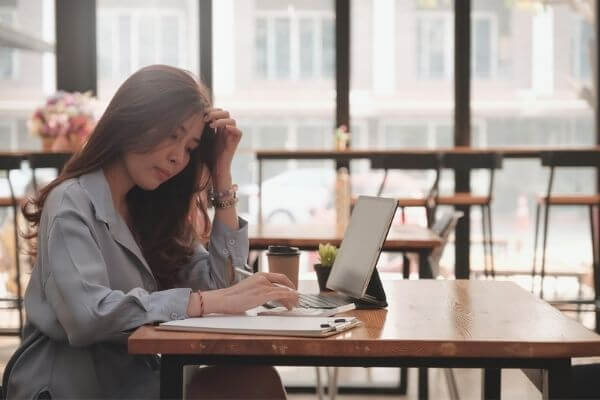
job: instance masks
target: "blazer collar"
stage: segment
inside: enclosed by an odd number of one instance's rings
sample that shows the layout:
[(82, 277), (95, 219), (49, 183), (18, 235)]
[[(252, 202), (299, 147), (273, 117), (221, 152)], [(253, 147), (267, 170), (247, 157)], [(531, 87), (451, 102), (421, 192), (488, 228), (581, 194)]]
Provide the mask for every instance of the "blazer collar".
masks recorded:
[(140, 262), (151, 276), (154, 277), (152, 271), (144, 257), (139, 246), (134, 239), (132, 233), (122, 217), (116, 211), (112, 198), (110, 187), (102, 169), (82, 175), (79, 179), (81, 185), (88, 194), (93, 207), (96, 219), (106, 223), (109, 231), (115, 240), (133, 254)]

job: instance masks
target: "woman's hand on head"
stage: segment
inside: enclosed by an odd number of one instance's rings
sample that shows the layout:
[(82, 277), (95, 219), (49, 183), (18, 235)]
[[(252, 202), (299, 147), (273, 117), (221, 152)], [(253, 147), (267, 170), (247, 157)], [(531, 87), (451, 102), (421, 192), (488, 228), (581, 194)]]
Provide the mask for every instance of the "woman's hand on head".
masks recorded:
[(243, 280), (237, 284), (224, 289), (203, 292), (204, 312), (206, 314), (214, 312), (231, 314), (240, 313), (270, 301), (278, 301), (290, 310), (298, 304), (298, 296), (291, 281), (284, 274), (268, 273), (261, 272)]
[(206, 113), (204, 120), (212, 128), (216, 130), (215, 148), (216, 156), (215, 170), (212, 174), (216, 177), (230, 175), (231, 164), (236, 150), (241, 140), (242, 134), (241, 130), (236, 126), (236, 122), (230, 115), (228, 111), (217, 108), (211, 108)]

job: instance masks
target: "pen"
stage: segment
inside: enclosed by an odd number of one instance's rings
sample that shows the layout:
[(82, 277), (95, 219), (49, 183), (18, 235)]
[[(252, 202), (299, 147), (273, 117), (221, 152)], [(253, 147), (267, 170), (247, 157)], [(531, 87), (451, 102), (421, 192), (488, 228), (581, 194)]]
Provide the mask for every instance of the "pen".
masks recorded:
[[(235, 267), (236, 272), (237, 272), (246, 277), (250, 277), (255, 274), (253, 274), (253, 273), (241, 268), (237, 267)], [(287, 286), (281, 284), (275, 283), (272, 282), (272, 284), (278, 287), (285, 288), (290, 290), (294, 290), (293, 289)]]

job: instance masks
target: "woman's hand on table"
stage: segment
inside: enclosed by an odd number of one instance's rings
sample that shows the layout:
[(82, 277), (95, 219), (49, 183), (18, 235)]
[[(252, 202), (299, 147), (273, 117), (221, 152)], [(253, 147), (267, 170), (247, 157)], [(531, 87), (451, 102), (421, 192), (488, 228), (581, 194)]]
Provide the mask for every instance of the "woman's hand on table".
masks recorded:
[[(219, 313), (236, 314), (261, 305), (269, 301), (276, 301), (291, 309), (297, 305), (298, 301), (298, 295), (292, 283), (285, 275), (281, 274), (260, 272), (251, 276), (232, 286), (227, 288), (202, 292), (202, 297), (204, 310), (204, 314)], [(188, 307), (188, 315), (191, 317), (200, 315), (200, 301), (198, 293), (192, 293)]]

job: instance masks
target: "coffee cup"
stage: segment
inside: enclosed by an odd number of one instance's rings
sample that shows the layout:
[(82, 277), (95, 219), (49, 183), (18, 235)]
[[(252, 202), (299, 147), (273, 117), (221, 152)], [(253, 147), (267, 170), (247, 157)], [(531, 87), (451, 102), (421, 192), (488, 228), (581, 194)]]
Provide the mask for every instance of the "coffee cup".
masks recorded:
[(295, 286), (297, 289), (298, 285), (299, 262), (300, 252), (297, 247), (283, 246), (269, 246), (267, 253), (269, 272), (274, 273), (278, 273), (286, 275)]

